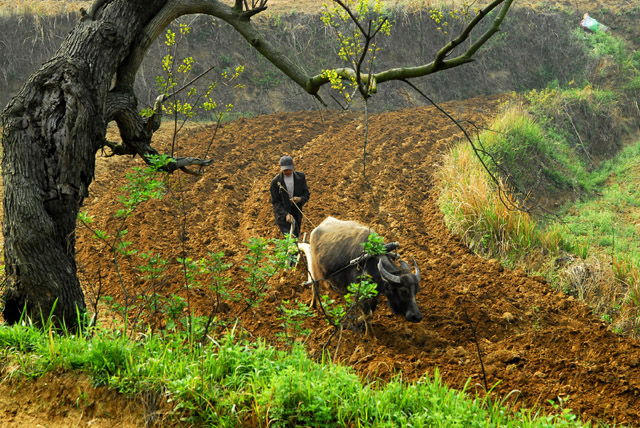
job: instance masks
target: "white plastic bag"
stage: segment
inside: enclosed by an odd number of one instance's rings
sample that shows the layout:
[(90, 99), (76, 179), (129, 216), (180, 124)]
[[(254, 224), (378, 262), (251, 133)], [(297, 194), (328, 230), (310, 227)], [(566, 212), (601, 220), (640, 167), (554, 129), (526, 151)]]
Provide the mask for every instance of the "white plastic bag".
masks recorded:
[(608, 29), (608, 27), (600, 23), (594, 18), (590, 17), (588, 13), (584, 13), (583, 19), (580, 23), (580, 26), (593, 32), (597, 32), (599, 31), (606, 32)]

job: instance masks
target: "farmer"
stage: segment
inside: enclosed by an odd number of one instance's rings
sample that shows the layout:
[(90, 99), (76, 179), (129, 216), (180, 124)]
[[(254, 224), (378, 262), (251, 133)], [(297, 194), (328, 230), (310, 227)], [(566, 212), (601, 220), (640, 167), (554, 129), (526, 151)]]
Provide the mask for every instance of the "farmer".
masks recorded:
[(302, 208), (309, 199), (310, 195), (304, 172), (294, 171), (294, 165), (292, 157), (288, 156), (282, 156), (279, 161), (280, 173), (274, 177), (270, 185), (271, 201), (274, 213), (275, 221), (283, 235), (292, 233), (297, 238), (299, 237), (302, 218)]

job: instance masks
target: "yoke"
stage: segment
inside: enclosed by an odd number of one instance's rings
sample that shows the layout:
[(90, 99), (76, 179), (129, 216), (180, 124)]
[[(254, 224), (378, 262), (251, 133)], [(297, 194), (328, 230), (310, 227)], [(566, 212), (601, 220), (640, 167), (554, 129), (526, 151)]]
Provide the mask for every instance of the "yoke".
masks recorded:
[[(367, 253), (363, 253), (363, 254), (353, 259), (345, 266), (335, 271), (323, 278), (305, 282), (303, 285), (310, 285), (327, 279), (334, 275), (373, 257), (375, 256)], [(388, 255), (395, 251), (399, 248), (400, 244), (397, 242), (392, 242), (384, 245), (385, 249), (384, 254)], [(398, 258), (396, 254), (394, 258)]]

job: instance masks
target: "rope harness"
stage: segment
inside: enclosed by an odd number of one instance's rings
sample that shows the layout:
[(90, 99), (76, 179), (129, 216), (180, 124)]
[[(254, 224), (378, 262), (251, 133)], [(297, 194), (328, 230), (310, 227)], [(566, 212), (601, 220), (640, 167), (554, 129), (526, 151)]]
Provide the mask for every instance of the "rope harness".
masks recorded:
[[(303, 285), (311, 285), (327, 279), (351, 267), (367, 260), (373, 256), (367, 253), (363, 252), (363, 254), (356, 258), (351, 260), (347, 265), (337, 270), (323, 278), (305, 282)], [(308, 218), (297, 204), (293, 200), (293, 195), (278, 181), (278, 187), (284, 191), (290, 198), (291, 202), (307, 221), (315, 228), (315, 224)], [(399, 242), (392, 242), (385, 245), (385, 255), (389, 255), (393, 253), (393, 258), (397, 258), (397, 250), (399, 247)], [(290, 236), (292, 236), (295, 229), (295, 218), (291, 223)], [(298, 241), (296, 238), (296, 246), (298, 246)], [(309, 271), (309, 267), (307, 265), (307, 271)], [(298, 247), (299, 253), (301, 251)]]
[[(326, 280), (335, 275), (351, 267), (359, 264), (375, 256), (367, 253), (363, 253), (363, 254), (352, 260), (345, 266), (335, 271), (328, 275), (324, 278), (318, 279), (313, 279), (312, 281), (308, 281), (303, 284), (304, 286), (315, 284), (321, 281)], [(393, 254), (393, 258), (397, 258), (397, 250), (399, 247), (399, 242), (392, 242), (385, 245), (385, 252), (382, 254), (388, 255)]]

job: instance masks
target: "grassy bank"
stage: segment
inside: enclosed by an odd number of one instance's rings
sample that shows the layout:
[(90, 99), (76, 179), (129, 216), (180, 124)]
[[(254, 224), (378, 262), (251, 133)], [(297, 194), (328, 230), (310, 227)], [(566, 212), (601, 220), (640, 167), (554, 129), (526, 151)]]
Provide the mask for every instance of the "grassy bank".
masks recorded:
[(609, 322), (614, 331), (640, 337), (640, 253), (637, 248), (640, 220), (640, 195), (637, 190), (640, 175), (637, 160), (640, 155), (640, 142), (635, 140), (640, 122), (632, 106), (638, 91), (640, 55), (630, 54), (621, 40), (604, 34), (593, 34), (584, 39), (595, 57), (606, 58), (610, 63), (597, 76), (607, 75), (606, 84), (596, 85), (588, 82), (581, 86), (551, 87), (541, 91), (530, 91), (510, 104), (499, 118), (471, 144), (466, 141), (451, 149), (445, 158), (440, 174), (442, 185), (440, 203), (448, 227), (478, 253), (499, 259), (507, 265), (524, 267), (529, 273), (541, 273), (556, 287), (589, 303), (597, 315)]

